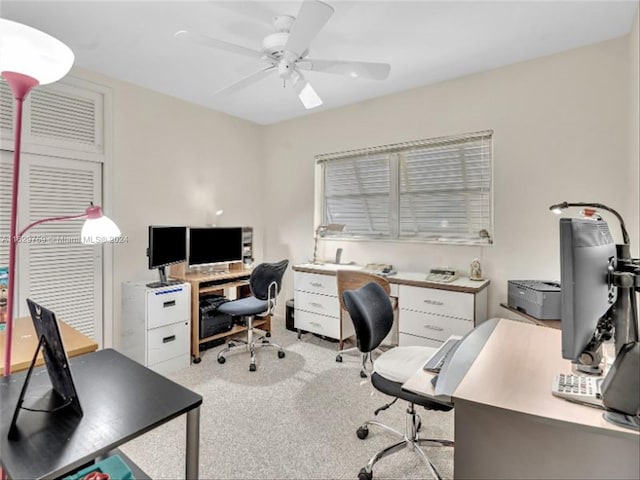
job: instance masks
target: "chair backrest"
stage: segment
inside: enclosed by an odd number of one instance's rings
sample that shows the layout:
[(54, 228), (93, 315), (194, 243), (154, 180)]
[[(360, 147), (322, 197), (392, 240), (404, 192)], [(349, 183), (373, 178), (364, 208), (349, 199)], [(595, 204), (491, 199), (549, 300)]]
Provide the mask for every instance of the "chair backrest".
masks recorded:
[[(255, 267), (252, 272), (249, 281), (252, 295), (261, 300), (265, 300), (274, 299), (281, 290), (282, 280), (284, 274), (288, 266), (289, 261), (287, 259), (274, 263), (262, 263)], [(270, 286), (275, 283), (275, 292), (270, 290)]]
[(355, 290), (345, 290), (342, 295), (346, 309), (352, 320), (355, 328), (358, 348), (361, 352), (368, 353), (377, 348), (390, 331), (394, 320), (393, 308), (387, 291), (379, 283), (371, 282)]
[(343, 292), (347, 290), (355, 290), (368, 283), (372, 282), (376, 282), (386, 291), (388, 296), (390, 295), (390, 286), (388, 280), (381, 276), (371, 273), (354, 270), (338, 270), (336, 275), (337, 279), (338, 298), (342, 309), (347, 311), (343, 298)]

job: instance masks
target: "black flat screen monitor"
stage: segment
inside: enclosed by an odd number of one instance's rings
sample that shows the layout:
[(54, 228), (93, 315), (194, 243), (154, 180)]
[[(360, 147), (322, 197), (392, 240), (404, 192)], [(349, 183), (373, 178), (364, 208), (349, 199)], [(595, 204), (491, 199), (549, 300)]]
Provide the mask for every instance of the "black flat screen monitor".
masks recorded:
[(186, 261), (186, 250), (187, 226), (149, 226), (148, 247), (149, 269), (153, 269), (163, 267), (169, 265)]
[(242, 261), (243, 248), (242, 239), (242, 227), (212, 227), (210, 228), (189, 228), (188, 253), (188, 266), (208, 265)]
[(588, 346), (595, 332), (599, 321), (613, 305), (617, 296), (617, 288), (611, 285), (609, 267), (615, 265), (616, 255), (616, 248), (606, 221), (577, 218), (561, 218), (560, 223), (561, 298), (562, 357), (578, 363), (580, 355)]

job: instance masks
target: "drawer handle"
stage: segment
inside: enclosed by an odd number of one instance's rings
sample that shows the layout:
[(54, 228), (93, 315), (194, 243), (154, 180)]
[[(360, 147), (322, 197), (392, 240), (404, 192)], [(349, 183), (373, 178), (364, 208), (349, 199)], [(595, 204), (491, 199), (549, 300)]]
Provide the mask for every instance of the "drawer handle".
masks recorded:
[(172, 307), (176, 305), (176, 301), (174, 300), (170, 301), (168, 301), (163, 303), (163, 308), (165, 308)]
[(310, 322), (311, 325), (318, 327), (322, 327), (322, 324), (321, 324), (317, 322)]
[(174, 341), (175, 341), (176, 337), (175, 335), (170, 335), (172, 336), (164, 337), (162, 340), (163, 343), (168, 343)]
[(323, 308), (323, 305), (321, 303), (315, 302), (310, 302), (309, 304), (312, 306), (319, 308)]
[(315, 287), (323, 287), (323, 284), (319, 282), (310, 282), (310, 286), (311, 285)]
[(440, 332), (444, 330), (442, 327), (438, 327), (433, 325), (424, 325), (424, 328), (431, 330), (440, 331)]
[(441, 306), (445, 304), (443, 302), (431, 300), (425, 299), (424, 302), (425, 303), (432, 305)]

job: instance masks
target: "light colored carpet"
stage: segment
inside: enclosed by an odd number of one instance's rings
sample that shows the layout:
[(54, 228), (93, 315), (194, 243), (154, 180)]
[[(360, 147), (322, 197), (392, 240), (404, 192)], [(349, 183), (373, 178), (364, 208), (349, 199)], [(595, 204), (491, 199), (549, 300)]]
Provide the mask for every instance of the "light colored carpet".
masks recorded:
[[(345, 355), (343, 363), (334, 362), (338, 345), (307, 334), (299, 341), (296, 334), (285, 329), (283, 319), (273, 319), (274, 330), (272, 340), (286, 348), (286, 358), (278, 359), (276, 349), (257, 350), (257, 372), (249, 372), (249, 354), (238, 353), (228, 356), (225, 365), (217, 364), (216, 355), (222, 346), (202, 352), (202, 362), (169, 375), (171, 379), (202, 395), (200, 431), (200, 478), (208, 479), (356, 479), (359, 471), (373, 454), (396, 441), (394, 437), (372, 427), (366, 440), (358, 439), (355, 432), (362, 422), (373, 417), (373, 411), (391, 399), (374, 390), (367, 379), (359, 377), (359, 358), (355, 355)], [(184, 415), (122, 446), (122, 450), (154, 479), (184, 478), (185, 420)], [(380, 461), (374, 468), (374, 479), (400, 479), (431, 478), (416, 454), (406, 449)], [(432, 412), (419, 408), (423, 426), (420, 436), (453, 440), (453, 412)], [(451, 448), (426, 448), (428, 454), (444, 478), (453, 478), (453, 452)], [(380, 421), (404, 432), (406, 402), (399, 401), (389, 409), (377, 415)]]

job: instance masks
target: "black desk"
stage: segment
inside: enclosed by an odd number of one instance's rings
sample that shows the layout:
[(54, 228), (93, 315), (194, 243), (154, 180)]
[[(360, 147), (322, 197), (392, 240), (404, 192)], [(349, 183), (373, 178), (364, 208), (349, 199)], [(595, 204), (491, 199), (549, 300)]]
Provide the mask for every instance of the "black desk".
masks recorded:
[[(182, 414), (187, 413), (186, 478), (198, 478), (199, 446), (199, 413), (202, 400), (201, 396), (150, 370), (111, 349), (107, 349), (70, 359), (71, 370), (84, 414), (80, 419), (65, 412), (44, 413), (21, 411), (18, 420), (19, 437), (9, 442), (7, 434), (17, 399), (25, 378), (25, 372), (0, 378), (0, 463), (9, 478), (22, 479), (51, 478), (60, 477), (71, 472), (127, 442)], [(49, 377), (43, 366), (34, 370), (26, 395), (25, 406), (44, 408), (51, 402)]]

